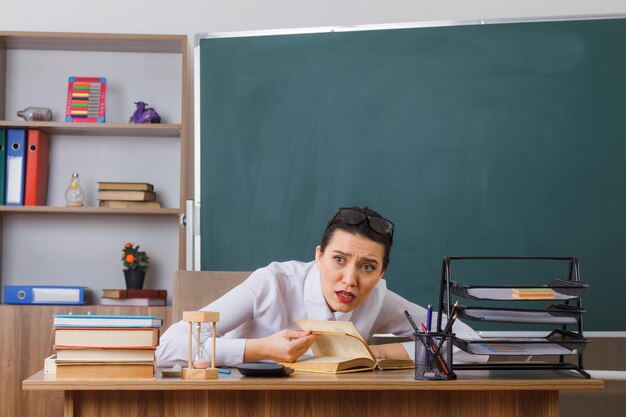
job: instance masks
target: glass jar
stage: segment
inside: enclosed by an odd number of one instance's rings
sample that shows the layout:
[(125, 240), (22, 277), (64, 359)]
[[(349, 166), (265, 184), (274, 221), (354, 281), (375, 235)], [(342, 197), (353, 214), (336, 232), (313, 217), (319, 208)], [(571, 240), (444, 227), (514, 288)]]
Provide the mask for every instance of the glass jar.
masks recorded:
[(27, 121), (52, 121), (52, 113), (49, 108), (39, 107), (28, 107), (25, 109), (17, 112), (17, 115)]
[(84, 193), (82, 188), (79, 182), (79, 173), (73, 173), (71, 181), (65, 193), (66, 207), (83, 207), (84, 203)]

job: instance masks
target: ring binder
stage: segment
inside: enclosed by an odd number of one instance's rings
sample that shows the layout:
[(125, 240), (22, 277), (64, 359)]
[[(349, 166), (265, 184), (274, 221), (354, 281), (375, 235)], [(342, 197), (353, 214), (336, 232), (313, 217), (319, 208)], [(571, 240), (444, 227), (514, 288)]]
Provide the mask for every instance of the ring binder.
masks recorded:
[(63, 305), (80, 305), (85, 304), (85, 287), (73, 286), (18, 286), (6, 285), (4, 288), (4, 304), (40, 304)]

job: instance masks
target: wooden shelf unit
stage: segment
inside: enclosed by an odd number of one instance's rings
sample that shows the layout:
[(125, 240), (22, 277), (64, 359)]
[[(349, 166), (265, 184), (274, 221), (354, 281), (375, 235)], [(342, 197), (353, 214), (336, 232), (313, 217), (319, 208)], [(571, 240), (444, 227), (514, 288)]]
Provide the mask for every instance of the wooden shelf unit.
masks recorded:
[[(93, 149), (113, 149), (126, 141), (130, 144), (137, 141), (135, 146), (161, 144), (159, 158), (167, 161), (167, 169), (172, 170), (171, 180), (163, 191), (169, 197), (163, 208), (137, 208), (119, 209), (95, 207), (92, 200), (87, 207), (77, 208), (63, 207), (64, 202), (57, 191), (52, 202), (50, 191), (48, 195), (48, 206), (0, 206), (0, 222), (5, 226), (16, 219), (23, 222), (26, 215), (44, 225), (40, 234), (47, 233), (45, 225), (54, 222), (82, 222), (87, 227), (96, 225), (101, 216), (112, 216), (117, 219), (121, 216), (174, 217), (184, 213), (186, 193), (188, 157), (187, 98), (187, 35), (181, 35), (70, 33), (0, 31), (0, 129), (29, 128), (42, 130), (50, 136), (52, 156), (56, 142), (84, 153), (87, 145)], [(90, 76), (94, 73), (71, 73), (83, 63), (82, 55), (97, 68), (101, 64), (105, 69), (117, 65), (120, 69), (110, 81), (107, 96), (107, 123), (71, 123), (62, 121), (60, 106), (66, 98), (55, 93), (56, 117), (50, 122), (31, 122), (15, 120), (16, 102), (28, 101), (33, 106), (46, 106), (46, 100), (39, 97), (39, 90), (23, 82), (15, 82), (15, 74), (20, 72), (31, 50), (41, 56), (41, 68), (24, 68), (33, 73), (48, 77), (50, 72), (56, 71), (53, 88), (68, 88), (56, 80), (65, 80), (71, 75)], [(115, 98), (126, 107), (145, 96), (157, 97), (161, 104), (165, 103), (170, 116), (161, 124), (131, 124), (119, 105), (111, 109), (117, 111), (116, 116), (109, 118), (109, 100)], [(185, 236), (183, 227), (168, 220), (161, 230), (179, 244), (175, 268), (161, 268), (161, 273), (169, 276), (185, 266)], [(111, 167), (110, 172), (100, 167), (97, 180), (144, 181), (135, 174), (122, 179), (124, 171)], [(127, 62), (150, 73), (159, 81), (156, 93), (154, 81), (142, 83), (141, 75), (125, 72)], [(62, 170), (50, 160), (49, 192), (53, 172), (57, 173), (56, 189), (65, 188), (69, 182), (60, 184), (58, 179)], [(142, 159), (146, 172), (162, 169), (156, 161), (151, 167), (151, 155)], [(7, 271), (2, 267), (0, 275), (0, 285), (15, 284), (7, 281)], [(4, 226), (0, 235), (0, 242), (6, 245), (8, 240)], [(162, 150), (164, 145), (169, 150), (176, 149), (176, 156)], [(60, 69), (58, 62), (67, 58), (67, 64)], [(161, 71), (160, 61), (164, 63), (169, 71)], [(48, 285), (63, 285), (67, 283), (54, 281)], [(160, 92), (164, 85), (169, 93)], [(156, 190), (163, 185), (154, 182)], [(176, 98), (171, 97), (171, 92), (176, 92)], [(106, 71), (97, 75), (108, 76)]]

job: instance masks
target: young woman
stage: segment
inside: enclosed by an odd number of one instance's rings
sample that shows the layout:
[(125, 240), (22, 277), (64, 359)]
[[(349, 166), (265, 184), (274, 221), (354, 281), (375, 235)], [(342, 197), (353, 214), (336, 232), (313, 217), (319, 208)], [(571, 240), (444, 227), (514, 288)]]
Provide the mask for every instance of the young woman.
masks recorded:
[[(394, 224), (369, 208), (352, 207), (339, 209), (328, 223), (321, 241), (315, 250), (315, 261), (306, 263), (296, 261), (276, 262), (256, 271), (244, 282), (201, 310), (220, 312), (217, 346), (216, 365), (231, 366), (238, 363), (268, 360), (292, 362), (304, 354), (316, 338), (309, 330), (296, 330), (295, 319), (337, 320), (351, 321), (366, 339), (375, 334), (393, 334), (399, 336), (410, 336), (414, 332), (403, 313), (407, 309), (418, 323), (426, 321), (426, 310), (388, 290), (382, 277), (388, 265), (393, 238)], [(162, 336), (157, 352), (157, 362), (161, 367), (187, 363), (188, 347), (188, 323), (181, 321), (171, 326)], [(414, 342), (370, 346), (376, 358), (414, 359)], [(456, 320), (452, 330), (464, 338), (476, 334), (466, 325)], [(459, 351), (454, 361), (477, 360), (472, 356)]]

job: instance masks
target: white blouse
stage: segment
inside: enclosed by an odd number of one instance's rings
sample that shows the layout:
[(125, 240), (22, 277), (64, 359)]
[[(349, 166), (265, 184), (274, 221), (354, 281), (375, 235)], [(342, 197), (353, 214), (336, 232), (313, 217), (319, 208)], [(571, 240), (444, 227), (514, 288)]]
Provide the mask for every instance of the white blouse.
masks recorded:
[[(202, 309), (206, 311), (216, 311), (220, 313), (220, 320), (217, 324), (216, 366), (232, 366), (243, 362), (246, 339), (267, 337), (286, 328), (298, 329), (293, 320), (298, 319), (335, 320), (351, 321), (366, 339), (375, 334), (390, 334), (407, 337), (414, 333), (403, 311), (408, 310), (418, 324), (426, 321), (426, 309), (408, 301), (387, 289), (385, 280), (381, 280), (374, 288), (366, 301), (353, 311), (347, 313), (331, 312), (322, 293), (319, 270), (315, 262), (288, 261), (280, 263), (275, 262), (254, 272), (246, 281)], [(170, 326), (161, 337), (156, 353), (158, 366), (186, 365), (188, 352), (188, 322), (181, 321)], [(463, 338), (478, 337), (471, 328), (457, 320), (453, 326), (454, 333)], [(455, 362), (487, 360), (455, 349)], [(402, 343), (410, 357), (414, 360), (415, 348), (413, 341)], [(211, 331), (208, 325), (203, 332)], [(433, 324), (437, 316), (433, 313)], [(207, 343), (209, 354), (211, 344)]]

